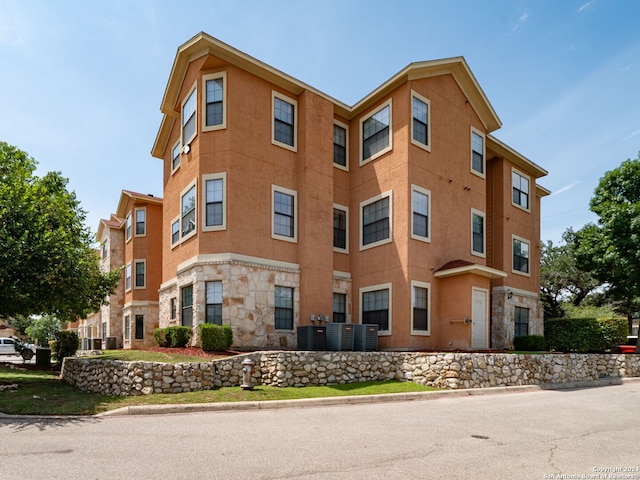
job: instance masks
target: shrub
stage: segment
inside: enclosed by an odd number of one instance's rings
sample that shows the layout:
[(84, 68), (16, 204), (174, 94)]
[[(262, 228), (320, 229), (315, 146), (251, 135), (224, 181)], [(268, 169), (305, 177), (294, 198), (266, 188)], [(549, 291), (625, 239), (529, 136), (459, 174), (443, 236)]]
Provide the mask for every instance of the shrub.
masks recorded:
[(594, 318), (566, 318), (564, 319), (550, 319), (545, 322), (545, 336), (549, 350), (568, 352), (602, 352), (612, 349), (626, 337), (627, 327), (627, 321), (623, 318), (611, 318), (598, 320)]
[(514, 349), (521, 351), (546, 351), (546, 345), (545, 338), (540, 335), (528, 335), (526, 336), (518, 336), (514, 337)]
[(233, 333), (231, 327), (227, 325), (220, 326), (215, 324), (200, 324), (200, 338), (202, 351), (226, 351), (231, 345), (233, 341)]
[(55, 349), (52, 352), (60, 365), (65, 357), (71, 357), (75, 355), (80, 346), (80, 339), (77, 333), (70, 331), (59, 331), (55, 333), (55, 342), (53, 345)]
[(167, 329), (165, 328), (158, 328), (154, 329), (154, 337), (156, 341), (160, 347), (169, 347), (169, 341), (167, 337)]

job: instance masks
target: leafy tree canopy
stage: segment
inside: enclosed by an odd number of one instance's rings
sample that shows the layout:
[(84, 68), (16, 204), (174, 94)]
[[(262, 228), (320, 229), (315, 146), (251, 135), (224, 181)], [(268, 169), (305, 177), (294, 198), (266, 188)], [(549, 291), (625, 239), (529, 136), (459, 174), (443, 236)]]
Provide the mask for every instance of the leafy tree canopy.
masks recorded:
[(49, 172), (41, 178), (33, 175), (38, 162), (19, 149), (4, 142), (0, 142), (0, 317), (12, 317), (18, 315), (51, 314), (62, 320), (73, 320), (99, 308), (114, 289), (120, 272), (101, 273), (91, 233), (84, 225), (86, 216), (73, 192), (67, 191), (67, 180), (58, 172)]
[(617, 168), (606, 173), (600, 180), (590, 204), (591, 210), (599, 216), (597, 224), (592, 223), (588, 224), (576, 233), (576, 259), (582, 268), (592, 272), (597, 279), (609, 285), (608, 292), (629, 315), (637, 306), (637, 300), (640, 296), (640, 156), (636, 159), (626, 160)]

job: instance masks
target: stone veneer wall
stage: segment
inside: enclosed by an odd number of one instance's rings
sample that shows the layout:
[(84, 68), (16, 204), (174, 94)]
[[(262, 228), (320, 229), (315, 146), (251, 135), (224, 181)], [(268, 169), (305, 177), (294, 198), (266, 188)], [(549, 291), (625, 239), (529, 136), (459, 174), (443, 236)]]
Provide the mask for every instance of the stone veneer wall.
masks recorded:
[(491, 328), (492, 348), (499, 350), (512, 349), (514, 345), (515, 321), (515, 307), (521, 307), (529, 310), (529, 335), (543, 335), (544, 331), (543, 310), (538, 293), (504, 287), (497, 287), (492, 290), (492, 296), (491, 303), (492, 307), (491, 316)]
[(95, 359), (65, 358), (61, 374), (62, 379), (82, 390), (112, 395), (138, 395), (156, 393), (175, 393), (210, 389), (227, 386), (236, 386), (242, 384), (242, 362), (248, 357), (254, 362), (253, 381), (255, 385), (296, 386), (339, 384), (395, 379), (448, 389), (459, 389), (522, 385), (555, 384), (590, 381), (603, 377), (640, 377), (640, 355), (608, 354), (550, 354), (538, 355), (504, 354), (375, 352), (277, 352), (257, 352), (208, 362), (175, 364), (143, 362), (126, 362)]

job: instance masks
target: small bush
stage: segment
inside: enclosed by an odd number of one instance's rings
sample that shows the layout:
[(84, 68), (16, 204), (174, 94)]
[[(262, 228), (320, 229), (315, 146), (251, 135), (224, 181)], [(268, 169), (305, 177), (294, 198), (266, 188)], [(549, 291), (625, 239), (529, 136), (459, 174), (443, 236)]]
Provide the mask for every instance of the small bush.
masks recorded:
[(207, 351), (225, 351), (230, 347), (233, 342), (233, 333), (231, 327), (227, 325), (220, 326), (215, 324), (200, 324), (200, 341), (202, 350)]
[(55, 333), (55, 351), (51, 351), (60, 365), (65, 357), (71, 357), (75, 355), (80, 346), (80, 339), (77, 333), (70, 331), (59, 331)]
[(165, 328), (158, 328), (154, 329), (154, 337), (156, 341), (160, 347), (169, 347), (169, 340), (167, 337), (167, 329)]
[(602, 352), (613, 349), (615, 345), (623, 341), (627, 334), (627, 321), (623, 318), (609, 318), (605, 319), (585, 318), (567, 318), (563, 319), (550, 319), (545, 321), (545, 336), (548, 348), (555, 351), (584, 353), (591, 352)]
[(528, 335), (526, 336), (518, 336), (514, 337), (514, 349), (521, 351), (546, 351), (546, 345), (545, 338), (540, 335)]

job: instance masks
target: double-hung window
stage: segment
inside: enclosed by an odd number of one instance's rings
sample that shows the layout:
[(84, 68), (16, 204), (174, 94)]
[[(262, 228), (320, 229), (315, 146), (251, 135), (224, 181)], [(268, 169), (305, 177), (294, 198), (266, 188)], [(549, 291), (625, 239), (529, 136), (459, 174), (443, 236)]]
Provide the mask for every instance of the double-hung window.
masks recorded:
[(196, 185), (194, 184), (185, 192), (181, 195), (181, 226), (180, 230), (182, 239), (189, 235), (196, 230)]
[(125, 238), (127, 241), (131, 239), (132, 233), (132, 220), (131, 213), (130, 213), (126, 216), (125, 223)]
[(427, 150), (430, 150), (430, 123), (429, 119), (430, 111), (430, 101), (417, 93), (412, 91), (412, 143)]
[(340, 293), (333, 293), (333, 323), (346, 323), (346, 294)]
[(361, 164), (365, 163), (392, 149), (391, 128), (391, 99), (388, 102), (372, 114), (360, 120), (361, 136)]
[(177, 297), (176, 299), (175, 297), (170, 299), (170, 319), (174, 320), (177, 316)]
[(182, 145), (189, 145), (191, 141), (196, 135), (196, 103), (197, 91), (195, 85), (187, 96), (182, 106)]
[(512, 203), (517, 206), (525, 210), (529, 210), (529, 177), (526, 176), (512, 169)]
[(293, 330), (293, 319), (294, 307), (293, 300), (294, 289), (289, 287), (275, 286), (275, 330)]
[(515, 336), (525, 336), (529, 335), (529, 309), (521, 307), (515, 307), (514, 316), (515, 332)]
[(343, 168), (346, 169), (348, 165), (347, 160), (347, 129), (346, 125), (334, 123), (334, 164)]
[(513, 272), (521, 274), (529, 275), (529, 259), (530, 245), (528, 241), (518, 237), (513, 236)]
[(390, 242), (392, 237), (391, 204), (391, 192), (389, 192), (361, 203), (360, 207), (361, 219), (361, 248), (368, 248)]
[(205, 283), (205, 289), (206, 305), (205, 322), (220, 325), (222, 325), (222, 281), (209, 281)]
[(124, 318), (124, 337), (126, 340), (130, 340), (130, 336), (131, 324), (130, 317), (131, 316), (127, 315)]
[(108, 240), (104, 240), (104, 241), (102, 244), (102, 259), (106, 259), (108, 257), (109, 251), (108, 244)]
[(204, 93), (202, 101), (203, 103), (203, 131), (214, 130), (224, 128), (226, 124), (225, 99), (225, 94), (226, 72), (221, 72), (203, 76), (203, 87)]
[(333, 244), (334, 250), (347, 253), (348, 248), (348, 241), (347, 237), (348, 227), (348, 211), (347, 207), (334, 204), (333, 217)]
[(143, 208), (135, 209), (135, 236), (144, 236), (146, 233), (146, 210)]
[(181, 220), (177, 219), (172, 222), (171, 227), (171, 245), (173, 246), (180, 242), (180, 221)]
[(430, 191), (412, 184), (412, 226), (411, 237), (418, 240), (429, 242), (430, 240), (430, 201), (431, 195)]
[(485, 176), (485, 146), (484, 135), (472, 128), (471, 133), (471, 171), (476, 174), (483, 177)]
[(429, 284), (420, 282), (412, 282), (412, 334), (424, 335), (429, 333)]
[(225, 197), (226, 173), (219, 174), (211, 174), (203, 176), (203, 193), (204, 197), (203, 220), (203, 230), (223, 230), (226, 225), (226, 218)]
[(182, 287), (181, 292), (181, 322), (182, 326), (193, 327), (193, 285)]
[(130, 263), (125, 266), (125, 290), (127, 291), (131, 289), (132, 271), (132, 267)]
[(485, 252), (485, 213), (472, 209), (471, 216), (471, 221), (472, 249), (471, 247), (472, 254), (484, 257), (486, 253)]
[(134, 283), (135, 288), (145, 288), (146, 284), (145, 274), (146, 268), (146, 260), (136, 260), (135, 263), (135, 285)]
[(297, 115), (297, 102), (294, 100), (278, 93), (273, 92), (272, 100), (273, 106), (273, 124), (272, 128), (273, 136), (273, 143), (296, 152), (297, 147), (296, 143), (297, 129), (296, 125)]
[(391, 288), (389, 284), (365, 288), (361, 289), (361, 324), (377, 324), (379, 332), (390, 334), (391, 330), (390, 311)]
[(172, 149), (171, 168), (172, 172), (176, 170), (180, 165), (181, 153), (181, 143), (178, 141), (174, 146)]
[(272, 209), (273, 213), (272, 232), (272, 237), (293, 242), (297, 241), (297, 227), (296, 222), (297, 200), (297, 193), (294, 191), (273, 185), (272, 188)]

